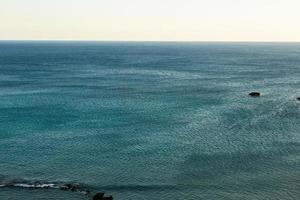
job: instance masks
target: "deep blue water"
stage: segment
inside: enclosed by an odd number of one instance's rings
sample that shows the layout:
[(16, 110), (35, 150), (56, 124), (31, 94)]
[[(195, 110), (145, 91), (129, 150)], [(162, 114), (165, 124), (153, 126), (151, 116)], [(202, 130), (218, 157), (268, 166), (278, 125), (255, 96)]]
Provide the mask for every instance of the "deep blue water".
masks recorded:
[[(95, 191), (103, 191), (121, 200), (151, 200), (155, 199), (166, 200), (180, 199), (227, 200), (295, 200), (300, 199), (300, 101), (296, 101), (300, 94), (300, 43), (203, 43), (83, 42), (12, 42), (0, 42), (0, 185), (15, 181), (37, 181), (49, 183), (64, 182), (77, 182)], [(87, 199), (84, 195), (56, 190), (13, 188), (0, 187), (0, 199), (25, 199)], [(263, 95), (259, 98), (250, 98), (247, 93), (258, 90)]]

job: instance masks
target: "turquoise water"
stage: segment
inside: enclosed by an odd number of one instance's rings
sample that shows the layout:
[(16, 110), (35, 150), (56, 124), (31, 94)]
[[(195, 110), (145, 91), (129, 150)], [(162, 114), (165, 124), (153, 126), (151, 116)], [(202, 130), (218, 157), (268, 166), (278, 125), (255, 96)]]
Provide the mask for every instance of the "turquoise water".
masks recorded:
[[(242, 199), (253, 200), (295, 200), (300, 198), (300, 103), (297, 99), (300, 95), (300, 44), (294, 43), (189, 43), (95, 42), (0, 42), (0, 184), (37, 182), (44, 183), (79, 183), (94, 191), (103, 191), (117, 199), (148, 200), (195, 199), (212, 200), (219, 199), (238, 200)], [(12, 187), (0, 187), (0, 199), (83, 199), (88, 198), (81, 194), (48, 189), (31, 189)], [(259, 91), (263, 94), (260, 98), (250, 98), (248, 92)]]

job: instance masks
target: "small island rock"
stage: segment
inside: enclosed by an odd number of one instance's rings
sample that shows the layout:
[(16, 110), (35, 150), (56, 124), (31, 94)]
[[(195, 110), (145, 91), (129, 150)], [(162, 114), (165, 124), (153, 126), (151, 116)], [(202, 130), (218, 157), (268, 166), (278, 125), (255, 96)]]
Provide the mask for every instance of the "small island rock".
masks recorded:
[(113, 200), (113, 197), (111, 196), (106, 197), (105, 198), (104, 193), (97, 193), (93, 196), (93, 200)]
[(80, 185), (75, 183), (76, 184), (72, 184), (68, 183), (60, 187), (61, 190), (74, 191), (82, 191), (82, 189)]
[(107, 197), (104, 197), (104, 200), (113, 200), (113, 197), (111, 196)]
[(98, 193), (93, 196), (93, 200), (104, 200), (104, 193)]
[(261, 94), (258, 92), (252, 92), (248, 94), (251, 96), (254, 97), (259, 97)]

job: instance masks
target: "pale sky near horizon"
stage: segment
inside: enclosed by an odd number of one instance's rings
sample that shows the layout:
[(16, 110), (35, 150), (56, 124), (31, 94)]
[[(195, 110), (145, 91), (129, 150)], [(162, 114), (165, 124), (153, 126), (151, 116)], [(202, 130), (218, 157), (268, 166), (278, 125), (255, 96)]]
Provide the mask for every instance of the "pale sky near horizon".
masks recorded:
[(123, 40), (128, 41), (132, 40), (153, 41), (300, 41), (300, 0), (0, 0), (0, 40)]

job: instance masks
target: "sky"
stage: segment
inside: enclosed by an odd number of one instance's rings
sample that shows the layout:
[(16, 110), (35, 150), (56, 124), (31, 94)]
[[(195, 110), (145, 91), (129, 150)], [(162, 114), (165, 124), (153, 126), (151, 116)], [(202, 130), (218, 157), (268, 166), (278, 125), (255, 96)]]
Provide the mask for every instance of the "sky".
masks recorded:
[(0, 0), (0, 40), (70, 40), (147, 41), (300, 41), (300, 0)]

